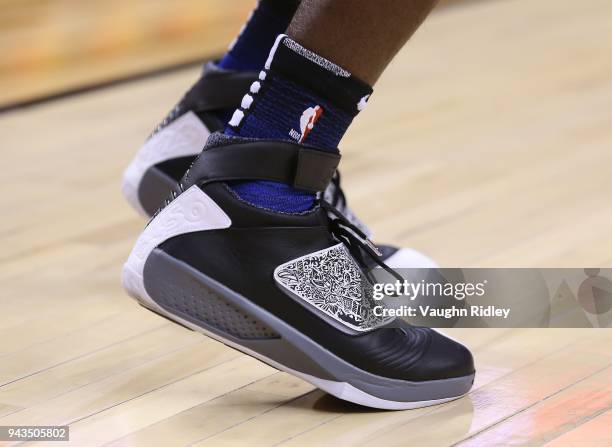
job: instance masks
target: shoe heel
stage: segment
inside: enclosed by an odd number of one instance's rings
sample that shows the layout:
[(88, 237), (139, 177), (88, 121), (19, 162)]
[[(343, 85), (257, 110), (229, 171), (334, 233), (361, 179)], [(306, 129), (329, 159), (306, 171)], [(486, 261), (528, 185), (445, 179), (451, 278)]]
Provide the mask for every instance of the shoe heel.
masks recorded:
[(158, 308), (149, 297), (144, 286), (143, 272), (146, 261), (155, 247), (172, 237), (185, 233), (230, 227), (231, 221), (228, 216), (203, 192), (197, 186), (193, 186), (183, 193), (167, 206), (153, 219), (148, 224), (137, 240), (123, 268), (122, 279), (123, 285), (128, 294), (148, 307)]
[[(164, 161), (186, 156), (196, 156), (203, 148), (210, 133), (209, 129), (202, 123), (195, 113), (189, 111), (176, 119), (171, 123), (151, 136), (139, 150), (124, 173), (122, 188), (123, 194), (131, 206), (144, 216), (148, 217), (148, 211), (157, 209), (161, 204), (156, 202), (153, 206), (149, 203), (141, 203), (139, 192), (143, 178), (147, 172), (157, 164)], [(145, 189), (148, 185), (142, 185)]]

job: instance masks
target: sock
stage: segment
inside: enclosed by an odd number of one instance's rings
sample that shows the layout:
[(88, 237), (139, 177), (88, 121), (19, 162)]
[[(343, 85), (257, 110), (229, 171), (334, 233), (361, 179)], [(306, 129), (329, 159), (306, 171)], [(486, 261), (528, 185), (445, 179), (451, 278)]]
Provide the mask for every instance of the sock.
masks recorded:
[(242, 29), (240, 33), (230, 46), (227, 52), (218, 64), (222, 68), (243, 71), (259, 71), (263, 67), (272, 46), (277, 36), (286, 30), (299, 4), (299, 0), (260, 0), (257, 6)]
[[(274, 44), (259, 79), (251, 85), (250, 92), (244, 96), (240, 108), (235, 111), (225, 130), (224, 134), (249, 138), (287, 140), (325, 151), (338, 152), (337, 146), (353, 119), (364, 106), (372, 91), (372, 88), (332, 62), (308, 50), (284, 35), (279, 35)], [(316, 195), (287, 185), (268, 181), (241, 181), (229, 183), (230, 188), (242, 199), (254, 205), (278, 212), (299, 213), (312, 209)]]

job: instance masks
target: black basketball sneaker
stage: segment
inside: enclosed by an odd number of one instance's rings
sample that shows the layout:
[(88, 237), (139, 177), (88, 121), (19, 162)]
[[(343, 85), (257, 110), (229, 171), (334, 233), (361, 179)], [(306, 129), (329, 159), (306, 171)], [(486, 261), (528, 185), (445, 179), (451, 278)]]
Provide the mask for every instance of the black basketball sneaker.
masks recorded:
[(463, 396), (471, 387), (475, 374), (472, 356), (466, 347), (431, 329), (413, 327), (400, 320), (376, 317), (367, 267), (363, 258), (367, 256), (388, 269), (377, 257), (375, 248), (362, 232), (322, 199), (312, 211), (295, 215), (271, 212), (243, 202), (224, 183), (240, 179), (269, 180), (320, 193), (328, 186), (341, 156), (289, 142), (243, 140), (215, 134), (184, 177), (174, 198), (153, 217), (138, 239), (123, 269), (123, 286), (143, 306), (191, 329), (199, 331), (281, 370), (299, 377), (341, 399), (380, 409), (409, 409), (445, 402)]
[[(219, 111), (228, 110), (233, 111), (241, 102), (243, 95), (258, 78), (258, 72), (243, 72), (221, 69), (211, 62), (206, 65), (202, 76), (154, 131), (138, 152), (124, 173), (122, 191), (128, 202), (140, 213), (145, 216), (152, 216), (172, 191), (178, 191), (178, 183), (193, 161), (203, 148), (210, 133), (223, 129), (225, 122), (219, 119)], [(433, 268), (437, 267), (434, 261), (420, 252), (410, 248), (398, 248), (386, 245), (379, 245), (383, 260), (392, 267), (412, 267)], [(371, 235), (368, 229), (354, 214), (350, 209), (341, 188), (339, 175), (336, 173), (324, 193), (326, 200), (332, 203), (351, 222), (367, 234)]]

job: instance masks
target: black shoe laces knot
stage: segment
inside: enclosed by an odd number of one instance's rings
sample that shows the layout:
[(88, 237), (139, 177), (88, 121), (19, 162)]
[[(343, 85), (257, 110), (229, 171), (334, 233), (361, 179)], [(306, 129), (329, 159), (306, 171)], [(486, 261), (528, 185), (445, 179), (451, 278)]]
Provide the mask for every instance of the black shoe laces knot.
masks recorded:
[(328, 214), (330, 222), (330, 230), (335, 237), (346, 246), (353, 258), (357, 260), (370, 283), (374, 283), (375, 279), (367, 266), (363, 254), (365, 254), (369, 257), (378, 265), (398, 280), (403, 281), (404, 278), (380, 259), (382, 253), (376, 245), (368, 238), (366, 234), (353, 224), (339, 211), (330, 203), (320, 198), (319, 204)]

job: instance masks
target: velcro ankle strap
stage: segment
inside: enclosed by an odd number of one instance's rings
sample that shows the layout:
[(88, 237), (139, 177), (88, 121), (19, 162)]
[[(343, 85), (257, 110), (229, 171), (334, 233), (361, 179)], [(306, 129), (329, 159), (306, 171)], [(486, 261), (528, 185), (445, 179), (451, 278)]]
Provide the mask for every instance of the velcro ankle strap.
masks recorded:
[(195, 90), (194, 97), (197, 98), (192, 106), (194, 110), (201, 112), (227, 109), (232, 110), (240, 104), (244, 94), (248, 92), (252, 83), (258, 79), (258, 72), (245, 71), (233, 71), (220, 69), (210, 62), (206, 67), (204, 75), (192, 89)]
[(325, 190), (331, 180), (340, 160), (340, 155), (306, 147), (292, 142), (262, 140), (260, 141), (244, 142), (205, 149), (192, 165), (183, 181), (183, 186), (188, 187), (194, 184), (202, 185), (218, 181), (247, 180), (265, 180), (281, 182), (306, 191), (317, 192)]

